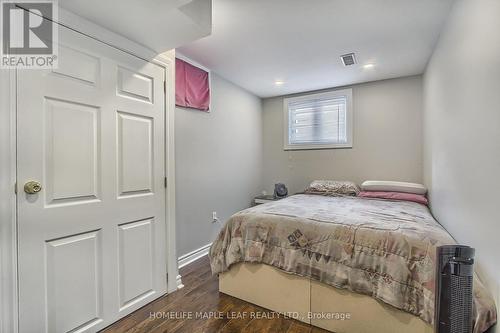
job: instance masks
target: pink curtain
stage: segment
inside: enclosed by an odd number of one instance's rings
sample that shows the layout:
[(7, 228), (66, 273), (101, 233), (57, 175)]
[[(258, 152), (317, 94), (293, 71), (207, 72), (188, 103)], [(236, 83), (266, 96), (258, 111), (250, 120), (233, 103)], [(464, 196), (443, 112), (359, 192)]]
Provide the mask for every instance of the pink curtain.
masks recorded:
[(193, 108), (205, 111), (209, 111), (210, 97), (210, 93), (208, 72), (207, 72), (180, 59), (176, 59), (176, 105), (183, 107)]

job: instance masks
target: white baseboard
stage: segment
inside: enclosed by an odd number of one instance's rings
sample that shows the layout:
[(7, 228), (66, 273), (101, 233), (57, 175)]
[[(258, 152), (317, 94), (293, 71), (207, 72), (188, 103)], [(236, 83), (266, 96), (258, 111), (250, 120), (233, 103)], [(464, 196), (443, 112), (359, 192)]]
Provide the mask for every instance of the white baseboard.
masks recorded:
[(178, 260), (178, 267), (179, 269), (203, 257), (207, 255), (208, 255), (210, 247), (211, 247), (212, 243), (210, 243), (202, 247), (184, 255), (179, 257)]

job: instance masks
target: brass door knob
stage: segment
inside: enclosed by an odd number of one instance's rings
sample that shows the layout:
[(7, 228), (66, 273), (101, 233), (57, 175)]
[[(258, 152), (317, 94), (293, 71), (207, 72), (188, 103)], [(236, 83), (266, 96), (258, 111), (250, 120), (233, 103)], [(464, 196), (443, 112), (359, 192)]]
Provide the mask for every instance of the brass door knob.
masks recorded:
[(36, 181), (30, 181), (24, 184), (24, 191), (28, 194), (34, 194), (40, 192), (42, 189), (42, 187), (40, 183)]

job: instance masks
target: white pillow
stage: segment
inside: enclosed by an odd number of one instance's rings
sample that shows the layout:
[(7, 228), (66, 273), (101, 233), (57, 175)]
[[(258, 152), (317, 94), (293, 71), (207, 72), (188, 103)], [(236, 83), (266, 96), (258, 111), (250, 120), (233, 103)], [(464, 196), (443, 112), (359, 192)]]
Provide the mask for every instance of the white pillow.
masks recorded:
[(428, 191), (425, 186), (421, 184), (404, 182), (388, 181), (366, 181), (362, 183), (361, 187), (363, 191), (381, 191), (398, 192), (418, 194), (424, 194)]

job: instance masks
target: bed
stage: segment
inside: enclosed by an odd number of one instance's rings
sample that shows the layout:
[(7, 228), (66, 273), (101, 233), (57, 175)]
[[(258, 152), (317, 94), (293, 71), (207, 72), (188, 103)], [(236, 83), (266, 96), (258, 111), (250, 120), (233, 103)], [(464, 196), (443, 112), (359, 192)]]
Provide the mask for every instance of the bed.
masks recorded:
[[(300, 194), (274, 202), (253, 207), (235, 214), (227, 222), (210, 249), (211, 272), (219, 275), (220, 291), (282, 313), (288, 313), (300, 320), (336, 332), (433, 332), (434, 304), (435, 247), (456, 242), (435, 220), (426, 206), (414, 202), (371, 199), (347, 196), (327, 196)], [(484, 332), (496, 322), (496, 308), (492, 297), (476, 276), (474, 282), (474, 333)]]

